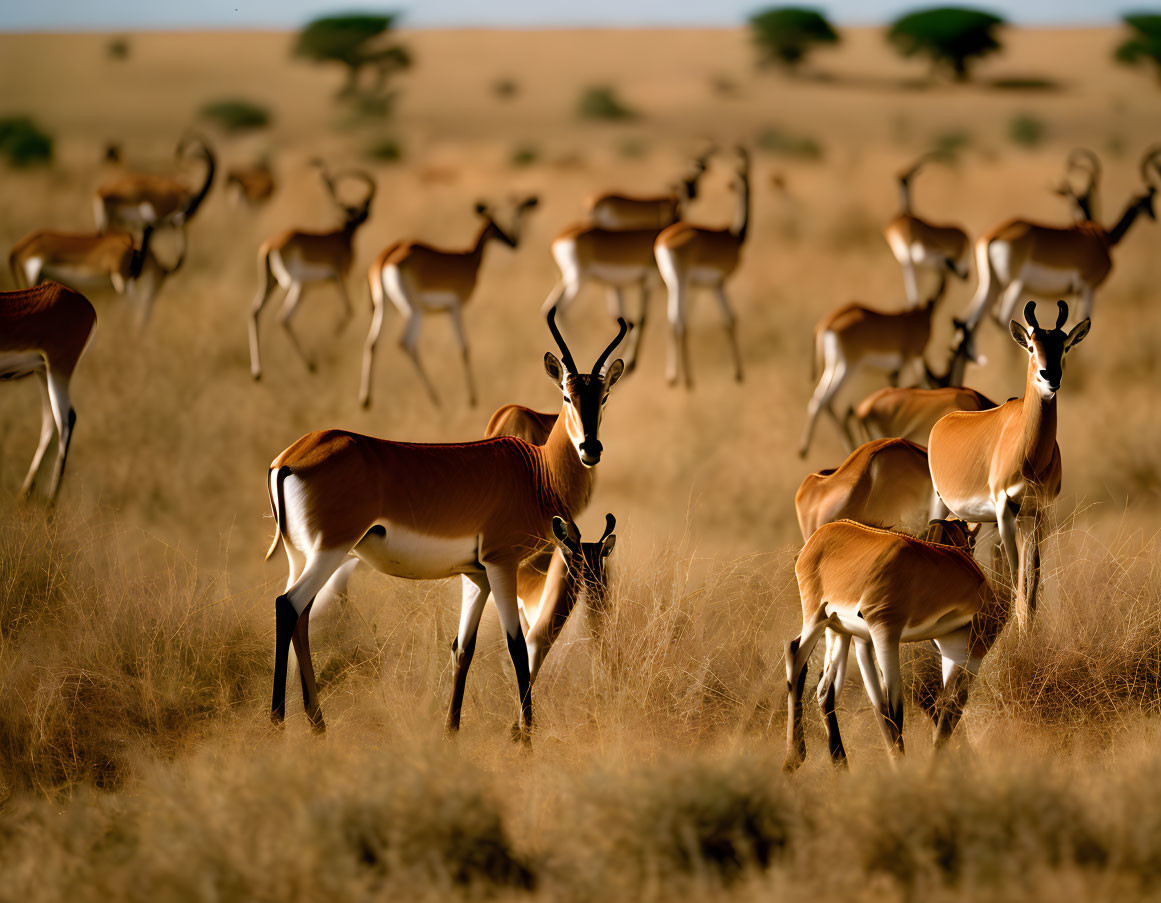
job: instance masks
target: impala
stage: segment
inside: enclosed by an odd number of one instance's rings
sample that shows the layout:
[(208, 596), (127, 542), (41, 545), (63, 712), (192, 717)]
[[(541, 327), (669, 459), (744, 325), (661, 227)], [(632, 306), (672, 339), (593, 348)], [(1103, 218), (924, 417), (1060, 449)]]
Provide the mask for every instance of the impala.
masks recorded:
[(692, 287), (711, 288), (720, 305), (733, 358), (736, 382), (743, 380), (742, 364), (736, 336), (736, 319), (723, 285), (736, 269), (748, 232), (750, 212), (750, 161), (748, 152), (739, 146), (740, 164), (733, 187), (737, 195), (738, 205), (734, 223), (727, 229), (712, 229), (683, 222), (675, 223), (661, 232), (654, 245), (657, 266), (668, 290), (669, 352), (667, 367), (667, 381), (673, 386), (682, 375), (687, 389), (693, 385), (688, 345), (688, 299)]
[(971, 555), (975, 536), (959, 522), (936, 522), (925, 540), (844, 520), (821, 526), (808, 540), (794, 567), (801, 595), (802, 627), (800, 634), (786, 644), (788, 708), (786, 771), (794, 771), (804, 762), (806, 751), (802, 704), (808, 661), (815, 646), (825, 632), (827, 655), (816, 695), (826, 720), (829, 750), (834, 765), (847, 764), (834, 706), (844, 686), (849, 646), (853, 638), (861, 676), (893, 758), (903, 754), (903, 689), (899, 664), (900, 642), (935, 641), (943, 661), (943, 690), (937, 704), (936, 747), (947, 741), (962, 713), (968, 684), (1007, 620), (1007, 604), (994, 590)]
[[(315, 370), (315, 363), (304, 351), (292, 327), (292, 319), (299, 306), (305, 285), (331, 280), (338, 289), (345, 312), (336, 331), (341, 331), (353, 313), (344, 281), (352, 265), (354, 236), (361, 225), (368, 219), (376, 188), (375, 180), (362, 170), (346, 170), (332, 176), (321, 161), (315, 160), (328, 193), (345, 219), (338, 229), (322, 232), (286, 230), (263, 242), (258, 251), (259, 287), (252, 306), (249, 323), (249, 337), (252, 375), (255, 380), (261, 378), (261, 367), (258, 326), (260, 314), (276, 284), (287, 292), (279, 318), (295, 350), (311, 373)], [(337, 194), (336, 182), (344, 178), (352, 178), (365, 184), (366, 192), (360, 203), (346, 205)]]
[(135, 247), (133, 234), (120, 230), (91, 233), (71, 233), (47, 230), (36, 231), (18, 242), (9, 255), (9, 265), (17, 285), (33, 286), (46, 279), (54, 279), (74, 287), (110, 282), (117, 293), (130, 297), (137, 306), (139, 327), (147, 324), (155, 299), (165, 280), (181, 267), (186, 249), (183, 241), (180, 255), (174, 264), (165, 267), (157, 258), (150, 247), (154, 227), (146, 225), (143, 230), (140, 248)]
[[(1065, 179), (1055, 190), (1056, 194), (1067, 199), (1072, 207), (1074, 220), (1078, 222), (1097, 222), (1099, 215), (1099, 185), (1102, 169), (1098, 156), (1088, 148), (1074, 148), (1067, 157)], [(1071, 176), (1074, 171), (1087, 178), (1087, 182), (1081, 191), (1076, 191), (1071, 184)]]
[(889, 369), (892, 385), (897, 384), (900, 373), (910, 366), (923, 366), (923, 355), (931, 334), (932, 316), (946, 283), (945, 274), (935, 294), (924, 305), (899, 312), (884, 312), (855, 303), (844, 305), (822, 319), (815, 327), (813, 369), (816, 375), (821, 367), (821, 376), (808, 405), (808, 414), (799, 449), (800, 458), (807, 454), (818, 415), (824, 410), (829, 414), (852, 450), (856, 444), (847, 424), (834, 410), (833, 401), (846, 381), (863, 366), (874, 366)]
[(589, 469), (598, 465), (603, 451), (598, 432), (606, 399), (625, 369), (620, 359), (605, 363), (629, 327), (623, 320), (617, 337), (599, 356), (590, 373), (581, 373), (551, 317), (548, 322), (562, 352), (562, 360), (546, 352), (545, 370), (563, 394), (562, 410), (543, 447), (510, 436), (456, 444), (418, 444), (387, 441), (336, 429), (307, 434), (279, 455), (270, 466), (267, 483), (278, 527), (268, 557), (283, 543), (290, 568), (286, 592), (275, 599), (276, 641), (272, 718), (278, 724), (284, 719), (288, 649), (293, 642), (298, 661), (306, 713), (315, 731), (324, 728), (309, 651), (309, 614), (314, 598), (351, 554), (384, 573), (412, 579), (437, 579), (462, 575), (463, 593), (459, 627), (453, 646), (454, 687), (447, 717), (448, 730), (458, 731), (467, 672), (473, 657), (479, 618), (490, 594), (494, 596), (516, 675), (522, 740), (529, 740), (532, 717), (528, 656), (520, 622), (517, 591), (519, 565), (544, 549), (552, 534), (553, 516), (571, 517), (588, 502)]
[(1091, 322), (1086, 318), (1066, 334), (1062, 329), (1068, 318), (1068, 306), (1060, 300), (1056, 328), (1044, 331), (1036, 322), (1034, 301), (1025, 305), (1026, 328), (1013, 320), (1009, 326), (1013, 338), (1029, 356), (1024, 396), (986, 411), (950, 413), (938, 421), (931, 431), (929, 455), (934, 488), (943, 505), (959, 518), (975, 523), (996, 523), (1016, 588), (1017, 624), (1024, 630), (1034, 612), (1039, 578), (1040, 540), (1045, 510), (1061, 491), (1061, 458), (1056, 439), (1057, 423), (1056, 394), (1060, 387), (1065, 354), (1088, 334)]
[(32, 288), (0, 293), (0, 379), (9, 380), (34, 374), (40, 388), (42, 404), (42, 425), (40, 437), (30, 468), (21, 488), (21, 496), (28, 497), (47, 449), (54, 436), (58, 437), (58, 449), (48, 494), (50, 500), (55, 500), (60, 487), (76, 418), (69, 391), (72, 374), (91, 337), (96, 320), (95, 310), (83, 295), (59, 283), (50, 281)]
[(464, 250), (450, 251), (412, 240), (399, 241), (389, 246), (378, 255), (368, 271), (373, 317), (365, 344), (359, 399), (364, 408), (370, 406), (374, 358), (383, 322), (385, 295), (402, 315), (404, 322), (400, 343), (412, 361), (433, 403), (438, 406), (439, 398), (419, 357), (418, 346), (419, 331), (424, 314), (446, 312), (450, 315), (460, 349), (471, 407), (476, 405), (476, 392), (462, 312), (475, 290), (486, 246), (492, 240), (514, 249), (518, 246), (524, 216), (538, 205), (538, 198), (531, 196), (517, 203), (513, 229), (509, 233), (498, 225), (491, 209), (483, 203), (476, 203), (475, 211), (483, 220), (472, 246)]
[(926, 524), (931, 498), (931, 482), (926, 449), (906, 439), (890, 438), (870, 441), (856, 448), (839, 467), (807, 475), (795, 496), (795, 509), (804, 542), (824, 524), (843, 519), (915, 532)]
[(276, 185), (273, 172), (268, 160), (264, 158), (252, 165), (240, 165), (229, 168), (226, 174), (225, 184), (227, 191), (236, 204), (243, 202), (253, 207), (264, 203), (273, 195)]
[(906, 295), (910, 305), (917, 306), (920, 302), (916, 272), (918, 268), (932, 270), (942, 276), (949, 270), (961, 279), (968, 278), (968, 257), (970, 243), (966, 232), (958, 226), (933, 224), (913, 214), (911, 202), (911, 181), (928, 161), (937, 158), (937, 154), (929, 153), (920, 157), (908, 168), (897, 175), (902, 211), (885, 227), (884, 235), (903, 272)]
[(681, 219), (685, 205), (697, 198), (699, 181), (707, 169), (708, 162), (715, 149), (711, 148), (693, 159), (688, 170), (670, 194), (654, 197), (627, 196), (610, 193), (591, 196), (585, 202), (586, 211), (593, 224), (600, 228), (612, 230), (661, 229)]
[(146, 173), (125, 173), (114, 176), (98, 187), (94, 200), (94, 214), (99, 231), (119, 226), (138, 230), (146, 225), (157, 227), (169, 225), (183, 227), (192, 219), (210, 190), (216, 169), (216, 157), (205, 141), (197, 137), (186, 137), (179, 143), (175, 156), (179, 159), (188, 156), (200, 158), (207, 168), (200, 188), (192, 189), (184, 182), (170, 176)]
[(1116, 224), (1107, 230), (1094, 222), (1081, 222), (1065, 227), (1054, 227), (1019, 219), (1009, 220), (981, 235), (975, 247), (979, 284), (966, 318), (973, 329), (1000, 298), (998, 309), (991, 311), (999, 324), (1009, 319), (1021, 295), (1027, 293), (1042, 297), (1069, 294), (1079, 297), (1082, 321), (1090, 316), (1095, 291), (1104, 283), (1112, 269), (1111, 252), (1141, 214), (1155, 220), (1154, 201), (1156, 187), (1151, 179), (1150, 170), (1161, 173), (1161, 148), (1152, 148), (1142, 159), (1139, 170), (1146, 190), (1130, 200)]

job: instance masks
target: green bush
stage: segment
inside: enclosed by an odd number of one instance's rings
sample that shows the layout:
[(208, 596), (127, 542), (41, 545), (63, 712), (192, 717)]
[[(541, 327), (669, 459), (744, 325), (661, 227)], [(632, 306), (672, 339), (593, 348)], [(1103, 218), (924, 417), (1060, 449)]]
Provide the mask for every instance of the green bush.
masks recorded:
[(930, 58), (934, 68), (949, 70), (957, 81), (967, 80), (971, 63), (1002, 48), (994, 32), (1006, 22), (1002, 17), (976, 9), (953, 7), (942, 7), (919, 10), (903, 15), (893, 23), (887, 34), (887, 41), (904, 57), (923, 56)]
[(756, 145), (762, 150), (776, 155), (814, 161), (822, 159), (824, 150), (818, 140), (810, 136), (794, 134), (778, 127), (769, 127), (757, 136)]
[(519, 84), (514, 78), (508, 77), (502, 77), (493, 82), (492, 89), (494, 95), (501, 100), (509, 100), (515, 98), (519, 93)]
[(510, 164), (515, 167), (525, 167), (536, 163), (540, 158), (540, 153), (536, 147), (529, 145), (521, 145), (514, 149), (510, 157)]
[(1114, 51), (1115, 60), (1126, 65), (1136, 66), (1147, 64), (1151, 66), (1155, 77), (1161, 81), (1161, 13), (1153, 12), (1136, 12), (1123, 15), (1123, 22), (1132, 32), (1131, 36), (1124, 40)]
[(403, 157), (402, 147), (395, 138), (385, 138), (375, 142), (367, 148), (366, 155), (371, 158), (383, 162), (400, 162)]
[(583, 118), (605, 120), (624, 120), (638, 118), (638, 113), (623, 102), (618, 96), (615, 88), (608, 86), (590, 86), (582, 92), (577, 108), (579, 116)]
[[(386, 38), (394, 24), (397, 14), (351, 13), (342, 15), (322, 17), (311, 22), (298, 34), (293, 50), (293, 55), (319, 63), (337, 63), (347, 68), (347, 78), (339, 93), (339, 97), (355, 97), (362, 93), (374, 95), (384, 92), (389, 77), (413, 64), (410, 52), (402, 44), (388, 44)], [(368, 69), (373, 73), (373, 82), (369, 88), (360, 89), (360, 74)]]
[(972, 135), (964, 129), (956, 129), (938, 134), (933, 141), (932, 152), (951, 162), (955, 161), (960, 152), (972, 144)]
[(790, 69), (795, 69), (804, 62), (809, 54), (819, 46), (834, 45), (839, 42), (839, 35), (820, 10), (798, 7), (771, 7), (758, 12), (749, 19), (752, 36), (759, 53), (759, 65), (775, 64)]
[(1045, 123), (1033, 114), (1024, 113), (1017, 115), (1010, 120), (1008, 127), (1008, 136), (1013, 143), (1021, 147), (1032, 148), (1041, 144), (1044, 139), (1046, 131)]
[(0, 153), (12, 166), (23, 167), (48, 164), (52, 162), (54, 142), (52, 136), (42, 130), (30, 117), (23, 116), (0, 118)]
[(207, 103), (200, 111), (201, 116), (213, 122), (227, 132), (243, 132), (265, 128), (270, 124), (271, 116), (268, 110), (264, 107), (249, 101), (238, 99), (228, 99)]
[(128, 38), (124, 36), (117, 36), (109, 40), (106, 45), (106, 53), (109, 58), (115, 60), (124, 60), (129, 57), (131, 48)]

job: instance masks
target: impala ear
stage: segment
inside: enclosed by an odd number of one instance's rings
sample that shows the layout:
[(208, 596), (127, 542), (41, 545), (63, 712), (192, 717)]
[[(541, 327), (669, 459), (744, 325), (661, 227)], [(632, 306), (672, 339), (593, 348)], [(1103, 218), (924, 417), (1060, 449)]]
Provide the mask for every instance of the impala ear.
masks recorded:
[(1029, 349), (1029, 344), (1028, 335), (1023, 325), (1013, 319), (1010, 323), (1010, 330), (1013, 338), (1022, 348)]
[(544, 364), (546, 373), (559, 385), (563, 386), (565, 375), (565, 371), (563, 366), (557, 357), (550, 352), (546, 352), (544, 358)]
[(559, 516), (554, 516), (552, 523), (553, 540), (560, 546), (567, 548), (569, 544), (569, 539), (567, 527), (567, 523)]
[(1087, 318), (1072, 329), (1066, 338), (1064, 345), (1064, 350), (1067, 351), (1084, 339), (1087, 335), (1091, 327), (1091, 320)]
[(610, 388), (620, 379), (624, 372), (625, 366), (623, 360), (619, 358), (608, 367), (605, 375), (606, 383), (606, 389)]
[(616, 538), (615, 534), (607, 537), (602, 544), (601, 555), (603, 557), (607, 557), (612, 551), (615, 545)]

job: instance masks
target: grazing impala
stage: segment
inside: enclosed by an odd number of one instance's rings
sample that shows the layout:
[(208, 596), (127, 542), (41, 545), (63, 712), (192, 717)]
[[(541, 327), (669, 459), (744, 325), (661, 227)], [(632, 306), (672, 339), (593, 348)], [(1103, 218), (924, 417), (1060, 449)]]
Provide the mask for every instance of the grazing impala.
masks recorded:
[(1107, 230), (1094, 222), (1081, 222), (1065, 227), (1054, 227), (1019, 219), (1009, 220), (981, 235), (975, 244), (979, 284), (966, 318), (973, 329), (989, 310), (1000, 324), (1009, 319), (1021, 295), (1027, 293), (1042, 297), (1070, 294), (1080, 298), (1079, 309), (1082, 321), (1090, 316), (1095, 291), (1104, 283), (1112, 269), (1111, 252), (1141, 214), (1155, 220), (1154, 199), (1157, 188), (1150, 173), (1161, 173), (1161, 148), (1152, 148), (1142, 159), (1139, 170), (1146, 190), (1130, 200), (1116, 224)]
[(546, 353), (545, 370), (563, 394), (562, 412), (543, 447), (508, 437), (456, 444), (431, 445), (386, 441), (337, 429), (312, 433), (300, 439), (272, 461), (267, 480), (278, 528), (268, 557), (283, 543), (291, 569), (286, 591), (276, 599), (276, 644), (272, 718), (277, 723), (283, 721), (289, 645), (293, 642), (300, 671), (305, 710), (314, 730), (324, 728), (309, 651), (309, 614), (314, 598), (351, 554), (387, 574), (414, 579), (438, 579), (461, 574), (463, 591), (459, 630), (453, 646), (454, 686), (447, 718), (448, 730), (459, 729), (466, 676), (473, 656), (478, 622), (489, 593), (494, 595), (515, 671), (520, 705), (520, 737), (529, 739), (532, 717), (527, 648), (522, 634), (517, 597), (519, 564), (541, 551), (552, 536), (552, 517), (569, 517), (587, 503), (588, 470), (599, 463), (602, 453), (599, 431), (605, 400), (624, 370), (621, 359), (605, 363), (628, 329), (626, 322), (587, 374), (581, 372), (550, 317), (549, 324), (561, 348), (562, 359)]
[(72, 233), (44, 230), (35, 231), (18, 242), (9, 255), (9, 265), (17, 285), (33, 286), (46, 279), (54, 279), (74, 287), (110, 282), (116, 291), (132, 300), (136, 306), (139, 326), (143, 328), (147, 324), (156, 296), (165, 280), (180, 268), (184, 260), (185, 242), (175, 263), (167, 267), (157, 259), (151, 247), (153, 228), (147, 224), (143, 230), (140, 248), (135, 247), (133, 234), (120, 230), (91, 233)]
[(934, 271), (942, 278), (949, 269), (962, 280), (967, 278), (970, 243), (966, 232), (958, 226), (933, 224), (913, 214), (911, 202), (911, 181), (925, 164), (940, 155), (929, 153), (921, 156), (908, 168), (897, 175), (901, 201), (901, 212), (885, 227), (884, 234), (893, 254), (902, 268), (907, 299), (911, 306), (919, 306), (920, 298), (916, 274), (918, 267)]
[(610, 193), (591, 196), (585, 202), (586, 211), (593, 224), (601, 229), (618, 230), (661, 229), (681, 219), (685, 205), (697, 198), (699, 182), (715, 149), (711, 148), (693, 159), (689, 170), (670, 194), (657, 197), (628, 196)]
[(265, 203), (273, 194), (276, 186), (273, 171), (268, 160), (264, 158), (252, 165), (240, 165), (229, 168), (226, 174), (225, 185), (228, 193), (235, 203), (243, 202), (252, 207)]
[(720, 305), (734, 363), (735, 381), (743, 380), (742, 364), (736, 336), (736, 319), (725, 291), (724, 283), (736, 270), (748, 232), (750, 213), (750, 159), (747, 151), (739, 146), (740, 163), (734, 188), (738, 201), (737, 213), (731, 228), (712, 229), (681, 221), (668, 227), (657, 237), (654, 248), (658, 269), (668, 289), (668, 315), (670, 334), (667, 379), (671, 385), (676, 384), (680, 375), (689, 389), (693, 384), (688, 345), (688, 301), (691, 288), (704, 287), (712, 290)]
[(34, 374), (41, 391), (42, 407), (42, 429), (30, 469), (22, 485), (21, 494), (26, 497), (30, 494), (37, 473), (54, 434), (58, 439), (57, 455), (47, 496), (54, 501), (59, 491), (76, 418), (69, 391), (71, 376), (90, 339), (96, 320), (95, 310), (83, 295), (59, 283), (50, 281), (32, 288), (0, 293), (0, 381)]
[(368, 270), (373, 317), (365, 345), (359, 399), (364, 407), (370, 407), (374, 357), (383, 322), (386, 295), (402, 315), (404, 322), (400, 343), (411, 359), (433, 403), (438, 406), (439, 398), (419, 358), (418, 343), (420, 325), (425, 314), (446, 312), (450, 315), (460, 349), (467, 385), (470, 405), (474, 407), (477, 399), (462, 311), (474, 292), (487, 243), (494, 240), (514, 249), (518, 246), (524, 216), (538, 205), (538, 198), (531, 196), (516, 204), (514, 225), (510, 233), (498, 226), (491, 208), (479, 202), (474, 209), (483, 220), (471, 248), (454, 251), (437, 248), (415, 240), (394, 242), (379, 254)]
[(119, 226), (136, 230), (148, 225), (156, 227), (169, 226), (184, 227), (194, 216), (211, 188), (216, 168), (216, 157), (204, 139), (188, 136), (179, 143), (175, 156), (179, 159), (189, 156), (200, 158), (206, 166), (205, 175), (200, 188), (192, 189), (184, 182), (169, 176), (145, 173), (125, 173), (114, 176), (98, 187), (94, 201), (94, 213), (98, 229), (103, 230)]
[(899, 312), (883, 312), (855, 303), (844, 305), (821, 320), (815, 327), (813, 369), (817, 375), (821, 365), (821, 376), (808, 405), (808, 414), (799, 450), (800, 458), (807, 454), (818, 415), (824, 410), (831, 416), (851, 449), (856, 445), (847, 423), (834, 411), (833, 402), (845, 382), (863, 366), (874, 366), (889, 369), (892, 385), (897, 384), (900, 373), (910, 366), (923, 366), (923, 355), (930, 337), (932, 316), (946, 283), (945, 274), (935, 294), (922, 306)]
[(870, 441), (856, 448), (839, 467), (807, 475), (795, 496), (795, 508), (804, 542), (824, 524), (843, 519), (918, 533), (926, 524), (931, 500), (931, 480), (926, 449), (906, 439), (889, 438)]
[(956, 516), (973, 523), (996, 523), (1016, 586), (1016, 616), (1022, 630), (1029, 624), (1035, 608), (1039, 577), (1040, 541), (1045, 510), (1059, 493), (1061, 484), (1061, 456), (1056, 440), (1057, 421), (1056, 396), (1060, 386), (1065, 355), (1089, 333), (1090, 321), (1086, 318), (1066, 334), (1062, 329), (1068, 317), (1068, 306), (1060, 300), (1056, 328), (1044, 331), (1036, 322), (1034, 301), (1025, 306), (1026, 328), (1013, 320), (1009, 326), (1013, 338), (1029, 356), (1024, 396), (986, 411), (951, 413), (939, 420), (932, 429), (929, 450), (931, 472), (938, 499)]
[[(305, 353), (291, 325), (306, 285), (324, 281), (332, 281), (338, 288), (345, 311), (336, 331), (341, 331), (353, 313), (344, 281), (352, 265), (354, 236), (361, 225), (368, 219), (376, 188), (375, 180), (363, 170), (346, 170), (332, 176), (321, 161), (315, 160), (329, 195), (344, 217), (344, 222), (338, 229), (322, 232), (288, 230), (275, 235), (260, 246), (258, 256), (260, 284), (251, 309), (249, 331), (252, 377), (261, 378), (261, 368), (258, 325), (260, 314), (277, 284), (287, 292), (279, 318), (295, 350), (310, 372), (315, 372), (315, 362)], [(338, 195), (336, 183), (346, 177), (363, 183), (367, 192), (360, 202), (352, 205), (345, 204)]]
[(826, 722), (831, 761), (838, 766), (847, 764), (834, 706), (844, 686), (849, 646), (853, 638), (864, 685), (893, 758), (903, 754), (903, 691), (898, 650), (901, 642), (935, 641), (943, 660), (943, 691), (937, 703), (936, 747), (947, 741), (962, 713), (967, 686), (1007, 620), (1007, 604), (991, 586), (970, 553), (975, 537), (959, 522), (936, 522), (925, 540), (844, 520), (821, 526), (808, 540), (794, 567), (801, 595), (802, 627), (800, 634), (786, 644), (788, 708), (786, 771), (795, 771), (806, 758), (802, 700), (810, 654), (825, 632), (827, 655), (817, 694)]

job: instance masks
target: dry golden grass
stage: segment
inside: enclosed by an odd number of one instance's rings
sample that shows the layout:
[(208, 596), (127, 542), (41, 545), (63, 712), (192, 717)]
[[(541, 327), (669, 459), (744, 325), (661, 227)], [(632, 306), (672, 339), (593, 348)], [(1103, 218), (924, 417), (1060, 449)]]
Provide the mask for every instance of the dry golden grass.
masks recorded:
[[(840, 460), (838, 438), (823, 424), (806, 465), (794, 456), (809, 386), (809, 337), (814, 320), (842, 301), (899, 302), (902, 281), (878, 231), (895, 206), (892, 171), (947, 133), (971, 135), (958, 166), (927, 171), (916, 189), (919, 210), (978, 231), (1013, 213), (1062, 220), (1066, 210), (1046, 190), (1074, 142), (1106, 153), (1105, 219), (1136, 186), (1135, 159), (1154, 140), (1155, 86), (1110, 64), (1111, 31), (1019, 32), (980, 78), (1042, 76), (1062, 83), (1053, 93), (907, 84), (921, 71), (892, 57), (872, 30), (822, 60), (830, 81), (755, 76), (741, 32), (421, 32), (396, 120), (353, 124), (330, 101), (337, 77), (290, 61), (287, 35), (144, 35), (126, 63), (105, 60), (103, 36), (0, 36), (0, 114), (31, 112), (58, 137), (59, 165), (0, 180), (0, 248), (34, 228), (87, 228), (103, 142), (119, 138), (131, 163), (165, 169), (175, 140), (206, 101), (242, 93), (274, 110), (272, 131), (243, 139), (215, 137), (227, 164), (272, 148), (282, 187), (261, 212), (232, 209), (216, 191), (193, 226), (189, 263), (162, 293), (150, 332), (138, 337), (119, 298), (96, 291), (99, 331), (73, 382), (79, 426), (59, 506), (16, 508), (14, 496), (35, 444), (39, 403), (31, 383), (4, 386), (0, 396), (0, 861), (6, 895), (22, 899), (362, 899), (385, 894), (440, 897), (455, 889), (525, 898), (819, 895), (845, 899), (1155, 895), (1161, 878), (1155, 746), (1161, 682), (1157, 421), (1156, 225), (1138, 225), (1117, 252), (1115, 272), (1098, 299), (1094, 331), (1071, 360), (1060, 402), (1065, 477), (1037, 621), (1029, 636), (1006, 635), (983, 668), (954, 748), (942, 763), (933, 759), (922, 714), (908, 709), (909, 762), (893, 774), (856, 681), (840, 706), (853, 773), (830, 774), (818, 715), (808, 713), (809, 765), (791, 781), (778, 775), (785, 711), (782, 642), (796, 630), (794, 490), (806, 470)], [(397, 438), (440, 441), (477, 437), (499, 403), (553, 404), (540, 362), (549, 338), (536, 312), (557, 276), (546, 246), (594, 188), (660, 189), (704, 139), (753, 141), (773, 126), (820, 143), (820, 163), (756, 152), (753, 237), (731, 291), (741, 324), (747, 383), (734, 386), (712, 301), (694, 309), (695, 394), (664, 389), (661, 303), (656, 299), (640, 372), (615, 390), (602, 431), (607, 451), (585, 530), (618, 515), (612, 608), (599, 640), (576, 617), (540, 675), (533, 754), (508, 744), (514, 690), (493, 614), (486, 617), (457, 742), (440, 737), (459, 585), (356, 577), (350, 602), (314, 643), (329, 734), (316, 741), (298, 716), (277, 736), (267, 726), (274, 600), (284, 566), (261, 561), (272, 530), (263, 476), (270, 459), (306, 430), (337, 425)], [(475, 199), (537, 190), (544, 201), (517, 253), (492, 248), (467, 318), (483, 401), (469, 411), (447, 322), (425, 322), (422, 350), (447, 403), (434, 412), (391, 339), (399, 321), (388, 319), (372, 412), (356, 407), (359, 353), (369, 318), (361, 272), (377, 249), (406, 234), (450, 245), (470, 240)], [(254, 248), (277, 227), (327, 225), (334, 215), (306, 162), (314, 154), (374, 168), (381, 191), (358, 244), (355, 323), (336, 339), (337, 300), (328, 288), (309, 294), (298, 322), (321, 372), (307, 376), (267, 311), (263, 383), (249, 381), (244, 320), (256, 283)], [(981, 339), (992, 364), (968, 378), (994, 398), (1021, 392), (1024, 362), (1004, 333), (986, 325)], [(609, 83), (645, 117), (624, 125), (581, 123), (572, 114), (581, 89)], [(593, 355), (611, 333), (602, 298), (588, 290), (571, 318), (579, 358)], [(733, 208), (719, 164), (693, 214), (705, 222), (727, 221)], [(1047, 123), (1047, 141), (1032, 152), (1009, 144), (1008, 122), (1029, 111)], [(401, 141), (403, 162), (373, 165), (361, 152), (386, 134)], [(490, 86), (504, 76), (521, 85), (514, 100), (497, 101)], [(536, 147), (538, 161), (513, 169), (514, 148)], [(965, 305), (972, 286), (953, 288), (948, 313)], [(712, 89), (724, 77), (739, 87), (728, 99)], [(879, 384), (872, 373), (849, 396)]]

